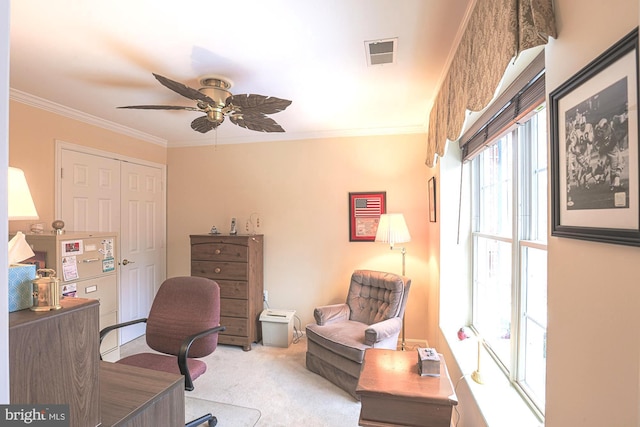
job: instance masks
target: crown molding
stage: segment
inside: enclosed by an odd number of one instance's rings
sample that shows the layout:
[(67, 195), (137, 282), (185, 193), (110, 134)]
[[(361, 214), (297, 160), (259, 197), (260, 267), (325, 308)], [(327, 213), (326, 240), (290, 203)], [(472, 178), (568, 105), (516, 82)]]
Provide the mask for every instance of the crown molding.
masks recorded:
[(258, 141), (250, 135), (237, 137), (225, 137), (216, 139), (215, 134), (210, 138), (206, 139), (171, 141), (169, 147), (184, 147), (197, 146), (235, 144), (280, 141), (297, 141), (317, 139), (345, 138), (352, 137), (375, 136), (413, 134), (426, 134), (429, 128), (425, 125), (418, 125), (416, 126), (385, 128), (352, 129), (329, 131), (295, 132), (275, 133), (260, 133), (260, 140)]
[(161, 138), (124, 126), (115, 123), (62, 105), (18, 90), (10, 88), (10, 99), (15, 101), (63, 116), (108, 130), (138, 139), (165, 147), (169, 144), (166, 139)]
[(329, 131), (294, 132), (278, 133), (260, 133), (260, 138), (258, 142), (254, 135), (226, 137), (216, 139), (215, 134), (210, 138), (205, 138), (170, 141), (106, 120), (18, 90), (10, 88), (10, 99), (28, 105), (82, 122), (165, 147), (180, 147), (234, 144), (280, 141), (323, 139), (349, 137), (412, 134), (427, 133), (428, 129), (427, 124), (397, 128), (370, 128)]

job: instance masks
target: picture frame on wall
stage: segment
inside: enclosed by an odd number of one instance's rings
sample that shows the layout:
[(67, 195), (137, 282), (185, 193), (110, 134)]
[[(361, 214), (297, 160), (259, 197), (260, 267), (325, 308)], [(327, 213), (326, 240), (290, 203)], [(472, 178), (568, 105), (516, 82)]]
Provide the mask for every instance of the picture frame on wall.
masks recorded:
[(349, 192), (349, 240), (352, 242), (374, 242), (381, 214), (386, 213), (386, 192), (382, 191), (377, 191), (373, 192)]
[(640, 246), (640, 210), (638, 126), (638, 29), (636, 28), (556, 89), (549, 94), (551, 158), (551, 196), (552, 236), (571, 238), (608, 243)]
[(429, 211), (429, 222), (437, 222), (436, 215), (436, 184), (435, 177), (429, 178), (428, 185)]

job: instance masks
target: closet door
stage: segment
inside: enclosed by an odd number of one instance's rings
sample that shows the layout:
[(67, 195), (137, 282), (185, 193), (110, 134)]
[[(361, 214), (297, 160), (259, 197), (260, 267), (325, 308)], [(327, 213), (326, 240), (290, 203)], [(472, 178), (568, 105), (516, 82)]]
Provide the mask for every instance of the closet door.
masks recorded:
[(62, 219), (65, 223), (65, 231), (92, 231), (109, 232), (118, 231), (120, 226), (120, 161), (114, 159), (97, 156), (69, 150), (62, 150), (62, 169), (60, 174), (61, 182)]
[[(144, 165), (100, 155), (63, 148), (60, 152), (60, 176), (59, 190), (61, 218), (65, 223), (65, 229), (69, 231), (90, 231), (117, 232), (118, 236), (119, 312), (118, 322), (123, 322), (147, 316), (157, 289), (166, 276), (165, 221), (163, 170), (159, 167)], [(120, 330), (121, 345), (145, 333), (145, 326), (141, 324)]]
[[(164, 223), (162, 219), (164, 215), (162, 175), (160, 169), (122, 161), (121, 170), (121, 234), (122, 238), (121, 253), (120, 278), (129, 285), (121, 286), (122, 322), (143, 317), (147, 317), (156, 292), (165, 277), (165, 264)], [(142, 324), (121, 329), (123, 343), (143, 334), (145, 325)]]

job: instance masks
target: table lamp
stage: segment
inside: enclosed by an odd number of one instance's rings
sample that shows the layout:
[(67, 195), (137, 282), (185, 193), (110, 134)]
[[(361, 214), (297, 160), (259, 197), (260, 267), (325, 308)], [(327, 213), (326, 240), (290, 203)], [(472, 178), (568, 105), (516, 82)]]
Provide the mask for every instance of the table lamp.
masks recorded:
[(22, 220), (39, 219), (23, 170), (13, 167), (8, 167), (8, 220)]
[[(381, 214), (376, 234), (375, 241), (382, 243), (388, 243), (391, 250), (400, 249), (402, 254), (402, 276), (405, 276), (405, 259), (406, 251), (405, 247), (397, 248), (394, 245), (398, 243), (402, 243), (409, 242), (411, 239), (404, 217), (402, 213)], [(402, 350), (405, 351), (405, 326), (404, 317), (403, 315), (402, 330)]]
[[(8, 167), (8, 220), (20, 220), (39, 219), (23, 170), (13, 167)], [(23, 233), (18, 232), (14, 238), (9, 242), (9, 265), (16, 263), (33, 256), (34, 254), (26, 241)]]

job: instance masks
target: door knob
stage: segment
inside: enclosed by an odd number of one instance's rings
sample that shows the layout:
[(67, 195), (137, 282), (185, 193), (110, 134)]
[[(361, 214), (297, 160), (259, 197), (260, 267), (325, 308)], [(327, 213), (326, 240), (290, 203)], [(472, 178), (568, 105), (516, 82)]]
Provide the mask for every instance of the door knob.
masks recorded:
[(122, 262), (122, 265), (126, 265), (130, 263), (135, 263), (135, 261), (130, 261), (126, 259), (125, 258)]

